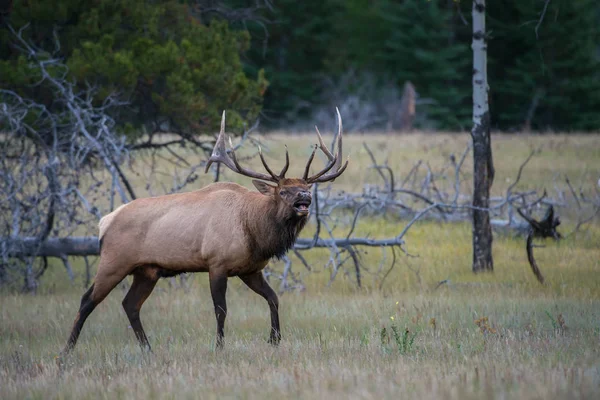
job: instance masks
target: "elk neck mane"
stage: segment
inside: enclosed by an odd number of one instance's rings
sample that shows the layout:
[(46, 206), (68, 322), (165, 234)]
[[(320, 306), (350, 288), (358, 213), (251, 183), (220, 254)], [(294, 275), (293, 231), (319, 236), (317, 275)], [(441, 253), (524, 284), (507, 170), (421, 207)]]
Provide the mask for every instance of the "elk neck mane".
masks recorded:
[(306, 224), (308, 217), (298, 217), (294, 211), (287, 206), (274, 199), (261, 195), (260, 202), (247, 204), (248, 207), (244, 207), (243, 212), (247, 213), (243, 228), (248, 240), (248, 245), (255, 261), (265, 261), (274, 257), (280, 259), (285, 255), (288, 250), (292, 248), (300, 232)]

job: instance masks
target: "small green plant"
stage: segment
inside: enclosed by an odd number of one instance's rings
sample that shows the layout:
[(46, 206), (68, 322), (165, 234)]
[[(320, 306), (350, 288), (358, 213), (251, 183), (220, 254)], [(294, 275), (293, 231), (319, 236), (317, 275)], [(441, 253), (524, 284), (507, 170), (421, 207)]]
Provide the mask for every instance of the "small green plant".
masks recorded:
[(400, 353), (405, 354), (411, 351), (417, 334), (416, 332), (411, 333), (409, 329), (405, 329), (401, 334), (398, 329), (394, 324), (391, 327), (396, 344)]
[(548, 317), (550, 320), (554, 329), (557, 330), (558, 328), (558, 324), (557, 322), (550, 312), (546, 310), (545, 312)]
[(369, 333), (364, 331), (361, 337), (360, 342), (361, 346), (365, 346), (364, 347), (368, 346), (369, 342)]
[(386, 345), (384, 344), (389, 344), (389, 338), (386, 327), (385, 326), (381, 328), (380, 335), (380, 341), (382, 346)]
[(548, 316), (550, 320), (554, 330), (558, 333), (562, 333), (567, 330), (567, 328), (565, 320), (561, 312), (558, 314), (557, 318), (554, 318), (550, 312), (546, 310), (545, 312), (547, 316)]
[(392, 338), (396, 346), (397, 350), (400, 354), (407, 354), (412, 352), (414, 343), (418, 332), (411, 332), (407, 327), (404, 331), (400, 332), (400, 330), (397, 326), (393, 324), (390, 328), (391, 332), (391, 336), (388, 332), (387, 328), (385, 327), (382, 328), (380, 334), (381, 345), (384, 349), (389, 351), (388, 345), (389, 345)]

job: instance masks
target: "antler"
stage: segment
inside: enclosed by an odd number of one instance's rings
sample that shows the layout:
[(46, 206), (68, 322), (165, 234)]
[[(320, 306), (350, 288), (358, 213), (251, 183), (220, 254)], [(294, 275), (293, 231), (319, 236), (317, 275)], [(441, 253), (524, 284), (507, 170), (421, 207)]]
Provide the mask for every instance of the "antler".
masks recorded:
[[(315, 126), (319, 142), (315, 147), (306, 165), (303, 178), (308, 183), (314, 183), (332, 181), (344, 172), (348, 164), (349, 160), (347, 160), (342, 167), (342, 120), (338, 109), (336, 108), (339, 129), (337, 136), (337, 151), (335, 157), (325, 144), (317, 127)], [(206, 164), (205, 173), (208, 171), (213, 162), (222, 163), (233, 171), (242, 175), (276, 183), (285, 178), (285, 175), (289, 167), (289, 153), (286, 145), (286, 162), (279, 175), (275, 174), (268, 165), (259, 146), (259, 154), (262, 164), (269, 175), (259, 173), (243, 167), (239, 164), (229, 137), (230, 144), (229, 155), (225, 143), (225, 111), (223, 111), (221, 123), (221, 129), (211, 156)], [(308, 178), (310, 167), (318, 147), (328, 158), (328, 164), (320, 172)]]
[(260, 146), (259, 147), (259, 155), (265, 170), (270, 174), (268, 175), (250, 170), (241, 166), (237, 160), (230, 137), (229, 140), (231, 149), (230, 150), (231, 158), (227, 153), (224, 136), (225, 124), (225, 111), (223, 111), (220, 132), (211, 156), (206, 164), (205, 173), (208, 171), (213, 162), (223, 163), (226, 166), (233, 171), (242, 175), (267, 181), (278, 182), (285, 177), (285, 174), (289, 166), (289, 156), (286, 146), (286, 164), (279, 175), (275, 175), (269, 167), (263, 156)]
[[(319, 142), (319, 145), (315, 147), (306, 165), (303, 179), (308, 183), (315, 183), (332, 181), (342, 174), (348, 165), (349, 159), (341, 166), (342, 158), (342, 119), (338, 108), (336, 107), (338, 121), (337, 150), (335, 157), (324, 143), (318, 128), (315, 126)], [(307, 176), (317, 148), (319, 148), (325, 154), (329, 161), (325, 168), (316, 174), (310, 177)], [(330, 173), (329, 171), (333, 169)]]

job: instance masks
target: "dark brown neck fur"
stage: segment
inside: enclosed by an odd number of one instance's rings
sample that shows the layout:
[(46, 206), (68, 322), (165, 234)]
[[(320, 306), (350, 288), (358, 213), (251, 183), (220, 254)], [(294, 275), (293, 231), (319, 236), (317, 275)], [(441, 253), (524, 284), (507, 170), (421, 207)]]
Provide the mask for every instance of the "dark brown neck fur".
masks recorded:
[(287, 205), (278, 203), (275, 199), (264, 196), (263, 201), (253, 204), (254, 209), (246, 207), (242, 216), (244, 223), (244, 231), (248, 239), (248, 246), (255, 262), (268, 260), (274, 257), (280, 259), (284, 256), (289, 249), (293, 247), (296, 239), (308, 220), (308, 216), (299, 217), (293, 209)]

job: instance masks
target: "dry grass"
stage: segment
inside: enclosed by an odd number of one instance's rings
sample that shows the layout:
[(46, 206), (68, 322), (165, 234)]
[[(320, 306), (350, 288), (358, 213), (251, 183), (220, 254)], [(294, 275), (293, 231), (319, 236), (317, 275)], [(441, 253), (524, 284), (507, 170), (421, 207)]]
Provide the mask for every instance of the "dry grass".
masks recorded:
[[(285, 294), (280, 300), (284, 339), (279, 349), (268, 346), (268, 306), (235, 278), (229, 284), (226, 350), (214, 352), (214, 318), (206, 274), (194, 275), (188, 293), (162, 281), (141, 314), (155, 352), (151, 356), (141, 353), (120, 304), (125, 291), (117, 288), (89, 319), (73, 355), (59, 366), (54, 358), (65, 343), (82, 291), (80, 277), (74, 289), (57, 263), (44, 278), (41, 294), (34, 296), (3, 294), (0, 298), (0, 398), (348, 398), (530, 398), (596, 398), (600, 397), (600, 228), (597, 219), (587, 230), (558, 243), (548, 242), (546, 248), (535, 250), (538, 262), (550, 285), (541, 288), (530, 272), (525, 255), (524, 240), (499, 236), (494, 240), (495, 274), (474, 276), (470, 272), (470, 228), (468, 224), (418, 223), (407, 236), (407, 248), (419, 258), (402, 258), (379, 292), (377, 278), (366, 273), (364, 289), (359, 291), (343, 274), (329, 290), (324, 285), (330, 275), (321, 268), (323, 255), (317, 252), (308, 256), (317, 272), (305, 275), (306, 292)], [(568, 174), (574, 184), (592, 187), (600, 176), (600, 137), (554, 135), (550, 136), (495, 136), (494, 147), (497, 172), (496, 192), (504, 191), (530, 148), (542, 147), (542, 153), (531, 161), (523, 180), (521, 188), (552, 188), (553, 181)], [(362, 141), (368, 139), (399, 173), (407, 171), (417, 159), (429, 160), (433, 167), (445, 164), (450, 153), (459, 154), (467, 143), (466, 135), (432, 135), (418, 134), (396, 138), (351, 136), (346, 143), (353, 160), (349, 172), (334, 185), (356, 191), (376, 174), (364, 168), (370, 163), (361, 149)], [(383, 237), (397, 233), (405, 222), (393, 220), (365, 219), (357, 231)], [(306, 136), (288, 139), (294, 171), (299, 171), (309, 150)], [(273, 155), (282, 149), (283, 137), (277, 134), (269, 139)], [(365, 268), (373, 269), (378, 256), (375, 251), (364, 257)], [(442, 279), (450, 279), (450, 283), (434, 289)], [(391, 327), (395, 325), (400, 335), (395, 339)]]
[[(520, 185), (516, 189), (539, 189), (546, 186), (551, 191), (555, 180), (564, 181), (564, 176), (569, 176), (576, 188), (582, 182), (593, 188), (600, 176), (600, 135), (560, 134), (537, 135), (531, 134), (512, 135), (494, 134), (492, 140), (495, 165), (498, 179), (494, 182), (493, 193), (502, 194), (516, 176), (519, 166), (527, 157), (531, 150), (541, 150), (528, 165)], [(344, 136), (344, 155), (350, 155), (350, 164), (347, 170), (335, 183), (335, 188), (353, 191), (361, 190), (364, 183), (377, 179), (377, 172), (368, 168), (372, 163), (362, 145), (367, 142), (380, 161), (388, 160), (390, 167), (402, 178), (418, 160), (428, 161), (434, 171), (449, 165), (449, 157), (453, 153), (458, 159), (470, 140), (470, 135), (463, 133), (436, 134), (430, 133), (416, 133), (407, 135), (357, 134)], [(292, 136), (274, 133), (260, 138), (267, 159), (277, 171), (283, 165), (284, 145), (288, 145), (291, 161), (289, 176), (301, 175), (308, 157), (316, 140), (316, 135), (312, 133)], [(249, 179), (226, 171), (225, 178), (253, 188)], [(472, 176), (472, 162), (469, 156), (462, 168), (466, 178)], [(199, 187), (211, 182), (212, 176), (201, 174), (194, 186)], [(169, 174), (162, 176), (157, 174), (155, 183), (161, 182), (168, 186), (172, 184)], [(243, 164), (262, 170), (261, 163), (257, 157)], [(257, 150), (248, 142), (243, 149), (237, 150), (241, 154), (248, 154)], [(191, 162), (199, 161), (198, 156), (190, 152), (187, 159)], [(139, 160), (133, 165), (140, 172), (145, 164)], [(141, 193), (146, 182), (139, 180), (138, 189)], [(331, 144), (332, 135), (324, 135), (325, 142)], [(320, 165), (316, 160), (312, 168), (316, 168)]]
[[(556, 179), (562, 180), (568, 175), (576, 186), (581, 182), (593, 186), (600, 176), (600, 135), (559, 135), (555, 134), (541, 135), (526, 134), (518, 135), (495, 134), (492, 140), (495, 165), (498, 179), (494, 182), (493, 193), (502, 194), (516, 176), (520, 165), (532, 150), (542, 150), (531, 161), (526, 168), (522, 183), (518, 188), (527, 189), (553, 188), (553, 184)], [(434, 171), (449, 164), (449, 158), (452, 153), (459, 158), (471, 138), (466, 134), (444, 134), (417, 133), (408, 135), (348, 135), (344, 142), (344, 153), (352, 158), (348, 169), (335, 183), (335, 188), (353, 191), (361, 189), (363, 184), (377, 178), (377, 173), (369, 168), (371, 162), (362, 146), (364, 142), (368, 143), (380, 161), (388, 160), (390, 167), (400, 176), (407, 173), (418, 160), (428, 161)], [(316, 136), (311, 133), (291, 137), (279, 134), (267, 135), (268, 156), (272, 155), (274, 159), (281, 160), (284, 153), (284, 144), (288, 145), (292, 161), (289, 175), (296, 174), (300, 175), (304, 167), (304, 163), (311, 151), (310, 145), (316, 143)], [(463, 168), (466, 177), (472, 176), (472, 163), (469, 156)], [(259, 160), (255, 160), (251, 165), (260, 166)], [(249, 183), (243, 177), (238, 181)], [(327, 137), (326, 142), (331, 143), (331, 137)], [(274, 160), (275, 166), (281, 164)], [(228, 175), (228, 179), (236, 177)], [(251, 149), (250, 144), (246, 148)]]
[[(498, 287), (422, 294), (399, 294), (387, 297), (380, 295), (297, 294), (284, 297), (282, 309), (285, 339), (279, 349), (273, 349), (266, 342), (267, 325), (265, 304), (247, 291), (235, 289), (229, 295), (228, 341), (226, 351), (219, 353), (213, 350), (213, 317), (208, 292), (203, 290), (185, 296), (180, 292), (167, 290), (154, 294), (143, 315), (156, 351), (151, 355), (142, 355), (121, 311), (118, 296), (112, 296), (90, 319), (79, 347), (65, 365), (59, 368), (54, 362), (55, 350), (61, 346), (75, 308), (72, 296), (57, 295), (39, 298), (11, 297), (3, 299), (1, 398), (127, 398), (219, 398), (223, 396), (246, 398), (310, 398), (341, 397), (366, 398), (397, 397), (399, 393), (412, 398), (473, 398), (477, 397), (544, 398), (591, 398), (598, 395), (600, 384), (598, 341), (598, 300), (579, 301), (547, 294), (527, 295), (511, 289), (510, 296)], [(418, 333), (414, 345), (401, 354), (392, 343), (381, 343), (380, 328), (391, 323)], [(484, 335), (473, 320), (486, 315), (497, 333)], [(555, 320), (561, 313), (566, 321), (565, 330), (555, 329), (547, 311)]]

